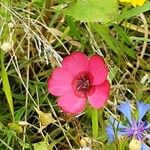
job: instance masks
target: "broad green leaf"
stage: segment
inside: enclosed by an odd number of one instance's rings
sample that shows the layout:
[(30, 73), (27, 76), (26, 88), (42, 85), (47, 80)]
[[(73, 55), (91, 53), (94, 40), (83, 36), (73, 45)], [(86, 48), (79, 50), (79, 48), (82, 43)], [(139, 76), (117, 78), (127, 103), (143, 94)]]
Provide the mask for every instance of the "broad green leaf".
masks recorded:
[(105, 0), (107, 1), (101, 0), (77, 0), (77, 1), (69, 6), (64, 12), (67, 15), (71, 16), (76, 20), (78, 20), (86, 22), (97, 22), (106, 23), (113, 19), (116, 15), (117, 17), (118, 7), (117, 0)]
[(3, 89), (5, 93), (7, 100), (7, 101), (9, 105), (13, 120), (14, 121), (15, 121), (14, 116), (14, 109), (12, 95), (10, 86), (6, 70), (4, 64), (4, 53), (1, 49), (0, 52), (1, 56), (0, 54), (1, 64), (1, 71), (2, 77)]

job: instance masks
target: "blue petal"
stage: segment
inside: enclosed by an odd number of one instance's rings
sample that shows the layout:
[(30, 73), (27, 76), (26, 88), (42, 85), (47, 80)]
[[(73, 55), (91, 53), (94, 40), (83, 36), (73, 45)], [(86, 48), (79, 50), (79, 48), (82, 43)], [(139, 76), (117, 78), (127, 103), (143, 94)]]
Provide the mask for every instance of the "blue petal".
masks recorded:
[[(115, 134), (118, 134), (116, 135), (119, 136), (128, 136), (128, 132), (126, 131), (127, 127), (125, 127), (125, 126), (121, 124), (117, 121), (111, 117), (109, 120), (110, 120), (111, 124), (112, 125), (109, 125), (106, 129), (106, 130), (108, 137), (109, 142), (113, 142), (115, 139)], [(116, 131), (116, 133), (114, 132)], [(121, 130), (123, 131), (120, 131)]]
[(145, 104), (142, 102), (137, 102), (138, 111), (139, 111), (138, 121), (140, 122), (144, 116), (147, 112), (149, 109), (150, 111), (150, 104)]
[(131, 112), (130, 103), (129, 102), (125, 102), (123, 103), (119, 105), (118, 105), (117, 109), (125, 116), (126, 116), (130, 124), (132, 124)]
[(114, 126), (115, 129), (127, 128), (125, 126), (120, 123), (118, 123), (120, 122), (114, 119), (115, 118), (110, 117), (109, 120), (112, 126)]
[(149, 148), (145, 143), (143, 143), (141, 149), (142, 150), (150, 150), (150, 146)]
[(112, 126), (111, 125), (106, 128), (106, 132), (108, 136), (108, 140), (110, 143), (114, 141), (115, 139), (114, 131)]
[[(110, 143), (114, 141), (115, 139), (115, 135), (116, 133), (118, 138), (120, 136), (124, 136), (128, 137), (128, 132), (126, 131), (117, 131), (115, 134), (114, 129), (111, 125), (106, 128), (106, 132), (108, 136), (108, 140)], [(125, 130), (124, 128), (123, 130)]]

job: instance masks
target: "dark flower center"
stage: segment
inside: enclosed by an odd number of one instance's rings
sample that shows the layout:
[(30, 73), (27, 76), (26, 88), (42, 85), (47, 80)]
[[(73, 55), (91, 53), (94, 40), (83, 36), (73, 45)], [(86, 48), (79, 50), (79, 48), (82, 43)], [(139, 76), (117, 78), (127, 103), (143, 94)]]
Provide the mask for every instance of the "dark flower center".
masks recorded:
[(93, 77), (90, 73), (86, 72), (82, 72), (78, 74), (74, 79), (72, 83), (72, 86), (75, 94), (80, 97), (85, 97), (90, 94), (93, 93), (94, 87), (92, 86), (93, 78)]

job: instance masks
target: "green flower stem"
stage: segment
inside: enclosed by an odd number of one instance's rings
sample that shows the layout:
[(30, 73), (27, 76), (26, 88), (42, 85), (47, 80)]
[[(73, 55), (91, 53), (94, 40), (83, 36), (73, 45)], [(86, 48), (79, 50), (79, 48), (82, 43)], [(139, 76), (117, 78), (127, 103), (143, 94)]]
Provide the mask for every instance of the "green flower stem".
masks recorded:
[(98, 137), (98, 110), (96, 109), (92, 109), (92, 128), (93, 132), (93, 136), (96, 140)]

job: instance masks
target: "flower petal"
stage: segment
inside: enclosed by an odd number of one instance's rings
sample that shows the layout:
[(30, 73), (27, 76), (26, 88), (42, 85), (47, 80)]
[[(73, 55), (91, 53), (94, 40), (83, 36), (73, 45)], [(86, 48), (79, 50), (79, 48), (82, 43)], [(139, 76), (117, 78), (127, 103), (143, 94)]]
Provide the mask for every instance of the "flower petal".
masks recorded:
[(106, 132), (108, 136), (108, 140), (110, 143), (114, 141), (115, 139), (115, 134), (112, 126), (111, 125), (106, 128)]
[(63, 67), (76, 75), (81, 72), (86, 72), (84, 71), (88, 72), (89, 70), (89, 66), (88, 57), (84, 54), (80, 52), (75, 52), (71, 54), (63, 59), (62, 63), (62, 67)]
[(72, 114), (77, 114), (81, 112), (82, 111), (83, 111), (85, 105), (86, 99), (84, 98), (80, 98), (75, 95), (73, 94), (75, 93), (69, 92), (71, 93), (67, 93), (60, 97), (57, 101), (58, 105), (61, 107), (64, 112)]
[(90, 59), (90, 63), (89, 61), (90, 67), (90, 72), (92, 75), (94, 79), (93, 80), (93, 85), (98, 85), (104, 82), (105, 81), (108, 74), (108, 68), (107, 68), (103, 58), (98, 55), (93, 55)]
[(92, 106), (92, 107), (96, 108), (100, 108), (104, 106), (105, 103), (108, 98), (109, 94), (110, 86), (109, 82), (107, 80), (102, 84), (100, 85), (95, 87), (95, 90), (93, 94), (92, 92), (92, 94), (88, 96), (89, 102)]
[(73, 75), (68, 71), (62, 68), (56, 68), (53, 72), (51, 77), (48, 80), (48, 91), (52, 94), (56, 96), (60, 96), (67, 92), (68, 92), (72, 90), (72, 88), (71, 84), (73, 79)]
[(138, 119), (139, 123), (147, 112), (149, 109), (150, 111), (150, 104), (145, 104), (142, 102), (137, 102), (138, 111), (139, 111)]
[(131, 4), (135, 7), (138, 6), (142, 6), (145, 2), (147, 0), (131, 0)]
[(113, 142), (115, 139), (115, 135), (116, 133), (118, 137), (121, 136), (128, 136), (128, 132), (126, 131), (127, 127), (124, 126), (117, 121), (111, 117), (109, 120), (110, 120), (111, 124), (111, 125), (106, 128), (106, 130), (108, 137), (109, 142)]
[(126, 127), (120, 123), (118, 123), (120, 122), (114, 119), (115, 118), (110, 117), (109, 120), (112, 126), (113, 124), (114, 128), (118, 129), (116, 128), (121, 129), (127, 129), (127, 127)]
[(125, 116), (126, 116), (130, 124), (132, 124), (131, 112), (130, 103), (129, 102), (125, 102), (123, 103), (119, 105), (118, 105), (117, 109)]
[[(125, 127), (113, 118), (111, 116), (109, 119), (111, 125), (109, 125), (106, 129), (106, 134), (107, 132), (109, 142), (113, 142), (115, 139), (115, 131), (116, 131), (120, 128), (121, 128)], [(118, 136), (118, 131), (117, 134)]]
[(150, 150), (150, 146), (149, 148), (145, 143), (143, 143), (141, 149), (142, 150)]
[(129, 129), (129, 128), (123, 125), (118, 121), (114, 119), (111, 117), (110, 117), (109, 121), (110, 119), (111, 124), (113, 127), (114, 128), (115, 128), (119, 136), (120, 135), (123, 135), (126, 136), (124, 135), (128, 136), (129, 132), (128, 133)]

